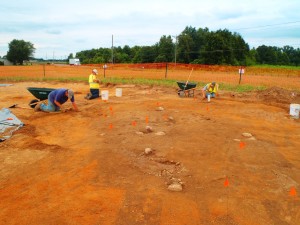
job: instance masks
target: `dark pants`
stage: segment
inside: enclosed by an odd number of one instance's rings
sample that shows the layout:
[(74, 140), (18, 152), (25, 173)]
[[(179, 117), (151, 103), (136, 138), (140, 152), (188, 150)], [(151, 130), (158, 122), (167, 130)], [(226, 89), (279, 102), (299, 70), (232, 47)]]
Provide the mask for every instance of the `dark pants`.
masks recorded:
[(99, 89), (90, 89), (90, 91), (92, 95), (89, 99), (99, 98)]

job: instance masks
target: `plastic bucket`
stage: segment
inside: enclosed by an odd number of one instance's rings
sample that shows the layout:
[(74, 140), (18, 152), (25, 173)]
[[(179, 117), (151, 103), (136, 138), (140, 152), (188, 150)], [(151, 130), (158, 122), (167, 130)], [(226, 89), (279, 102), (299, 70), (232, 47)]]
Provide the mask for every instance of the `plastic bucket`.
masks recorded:
[(101, 91), (101, 96), (102, 100), (108, 100), (109, 96), (109, 91), (108, 90), (105, 90)]
[(294, 118), (298, 119), (299, 117), (300, 108), (300, 104), (290, 104), (290, 115)]
[(122, 97), (122, 88), (116, 88), (116, 97)]

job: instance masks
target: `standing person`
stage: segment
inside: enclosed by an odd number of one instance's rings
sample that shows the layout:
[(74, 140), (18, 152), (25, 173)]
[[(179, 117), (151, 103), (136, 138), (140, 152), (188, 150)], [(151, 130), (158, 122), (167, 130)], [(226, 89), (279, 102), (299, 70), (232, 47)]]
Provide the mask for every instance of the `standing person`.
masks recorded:
[(45, 103), (38, 104), (36, 105), (35, 110), (35, 111), (39, 111), (39, 110), (47, 112), (51, 112), (60, 111), (62, 107), (62, 103), (63, 105), (69, 98), (71, 102), (75, 111), (78, 111), (77, 105), (76, 105), (74, 97), (74, 92), (70, 89), (60, 88), (62, 89), (57, 89), (53, 91), (50, 92), (48, 96), (48, 105), (44, 104)]
[(90, 93), (86, 94), (88, 95), (84, 97), (89, 100), (91, 99), (98, 98), (99, 96), (99, 92), (100, 84), (99, 86), (100, 81), (97, 77), (98, 73), (97, 69), (93, 69), (91, 74), (89, 75), (89, 79)]
[(219, 85), (215, 82), (211, 82), (213, 83), (209, 83), (204, 86), (202, 90), (202, 95), (203, 99), (207, 98), (209, 94), (211, 96), (209, 97), (215, 98), (217, 94), (218, 97), (218, 89)]

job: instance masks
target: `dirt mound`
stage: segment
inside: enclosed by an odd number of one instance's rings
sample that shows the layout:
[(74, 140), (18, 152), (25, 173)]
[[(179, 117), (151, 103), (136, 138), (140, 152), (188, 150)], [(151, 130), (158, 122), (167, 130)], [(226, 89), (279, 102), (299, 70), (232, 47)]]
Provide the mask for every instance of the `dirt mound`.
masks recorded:
[(267, 103), (280, 103), (285, 104), (296, 103), (300, 103), (300, 96), (299, 92), (295, 91), (288, 90), (278, 87), (272, 87), (265, 90), (257, 92), (256, 98), (260, 100)]
[(300, 104), (300, 92), (295, 90), (289, 90), (278, 87), (272, 87), (267, 89), (259, 91), (248, 92), (240, 93), (234, 93), (230, 92), (221, 94), (223, 98), (227, 98), (228, 97), (237, 101), (250, 102), (254, 103), (255, 102), (260, 102), (267, 105), (275, 106), (283, 108), (285, 108), (291, 104)]

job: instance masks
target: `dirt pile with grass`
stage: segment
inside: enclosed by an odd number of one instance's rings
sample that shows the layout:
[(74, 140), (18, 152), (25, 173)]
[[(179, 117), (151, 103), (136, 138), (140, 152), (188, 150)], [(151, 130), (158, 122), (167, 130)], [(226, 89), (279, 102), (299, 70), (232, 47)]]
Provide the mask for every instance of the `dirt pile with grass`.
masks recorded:
[(273, 87), (262, 91), (258, 91), (256, 95), (256, 97), (257, 99), (266, 103), (273, 103), (286, 104), (295, 103), (299, 104), (300, 102), (300, 93), (296, 91), (284, 89), (279, 87)]

